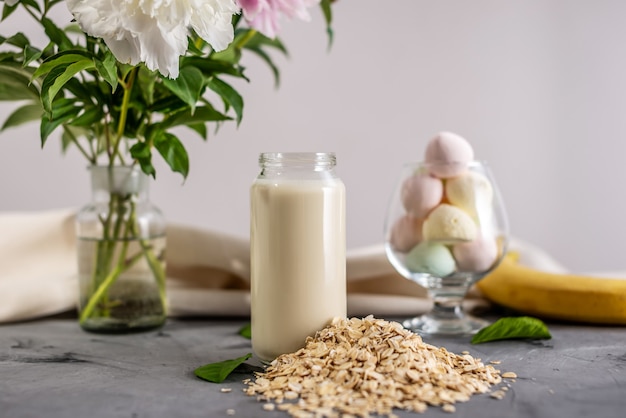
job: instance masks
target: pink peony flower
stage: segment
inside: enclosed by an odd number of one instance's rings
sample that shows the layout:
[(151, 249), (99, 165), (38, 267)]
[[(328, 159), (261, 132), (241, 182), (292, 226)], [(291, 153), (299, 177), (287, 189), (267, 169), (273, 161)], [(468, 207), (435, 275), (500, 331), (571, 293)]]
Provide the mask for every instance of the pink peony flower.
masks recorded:
[(273, 38), (277, 35), (280, 29), (279, 22), (279, 18), (283, 14), (292, 20), (295, 17), (305, 21), (310, 21), (310, 16), (307, 8), (318, 4), (321, 0), (237, 0), (243, 11), (243, 15), (250, 26), (268, 37)]

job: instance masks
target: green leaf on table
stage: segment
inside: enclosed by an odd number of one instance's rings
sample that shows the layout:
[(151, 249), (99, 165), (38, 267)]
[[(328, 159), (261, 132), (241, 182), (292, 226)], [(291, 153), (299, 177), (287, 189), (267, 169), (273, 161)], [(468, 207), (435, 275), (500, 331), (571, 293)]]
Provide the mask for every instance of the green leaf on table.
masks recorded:
[(550, 339), (551, 335), (545, 323), (538, 319), (532, 317), (525, 316), (521, 317), (507, 317), (501, 318), (492, 324), (483, 328), (476, 333), (471, 340), (471, 344), (476, 344), (499, 340), (512, 339)]
[(246, 324), (238, 331), (239, 335), (240, 335), (246, 338), (251, 339), (251, 324)]
[(198, 377), (204, 380), (215, 383), (221, 383), (240, 365), (252, 357), (252, 352), (238, 358), (215, 363), (211, 363), (203, 366), (201, 366), (194, 370), (194, 374)]

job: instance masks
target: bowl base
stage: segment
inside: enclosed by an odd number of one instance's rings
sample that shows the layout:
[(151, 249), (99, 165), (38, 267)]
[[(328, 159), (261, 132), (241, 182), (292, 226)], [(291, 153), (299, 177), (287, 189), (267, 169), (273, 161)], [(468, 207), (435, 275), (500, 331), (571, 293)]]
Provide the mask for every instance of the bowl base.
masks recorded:
[(490, 324), (488, 321), (478, 318), (466, 315), (462, 318), (448, 319), (438, 319), (427, 314), (421, 316), (405, 320), (402, 324), (404, 327), (420, 335), (473, 335), (481, 329)]

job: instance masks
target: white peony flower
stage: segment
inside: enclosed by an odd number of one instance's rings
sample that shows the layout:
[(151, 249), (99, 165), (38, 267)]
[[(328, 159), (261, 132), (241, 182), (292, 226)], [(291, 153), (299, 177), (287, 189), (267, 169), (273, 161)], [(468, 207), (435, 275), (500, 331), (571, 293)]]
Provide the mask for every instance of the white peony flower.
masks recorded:
[(231, 21), (232, 15), (240, 12), (235, 0), (67, 0), (67, 6), (82, 29), (89, 35), (102, 38), (119, 61), (133, 65), (144, 62), (148, 68), (171, 78), (178, 77), (180, 56), (184, 55), (188, 46), (188, 27), (192, 28), (217, 51), (225, 49), (233, 40), (234, 33)]

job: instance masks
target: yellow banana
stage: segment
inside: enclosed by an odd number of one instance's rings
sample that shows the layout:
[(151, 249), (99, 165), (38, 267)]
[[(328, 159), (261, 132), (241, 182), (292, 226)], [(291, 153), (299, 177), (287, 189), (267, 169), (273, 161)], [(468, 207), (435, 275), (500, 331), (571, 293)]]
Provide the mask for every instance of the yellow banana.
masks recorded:
[(520, 265), (515, 254), (509, 254), (495, 270), (475, 284), (485, 297), (495, 303), (523, 313), (540, 317), (600, 324), (626, 324), (626, 279), (616, 279), (566, 274), (559, 274), (543, 272)]

